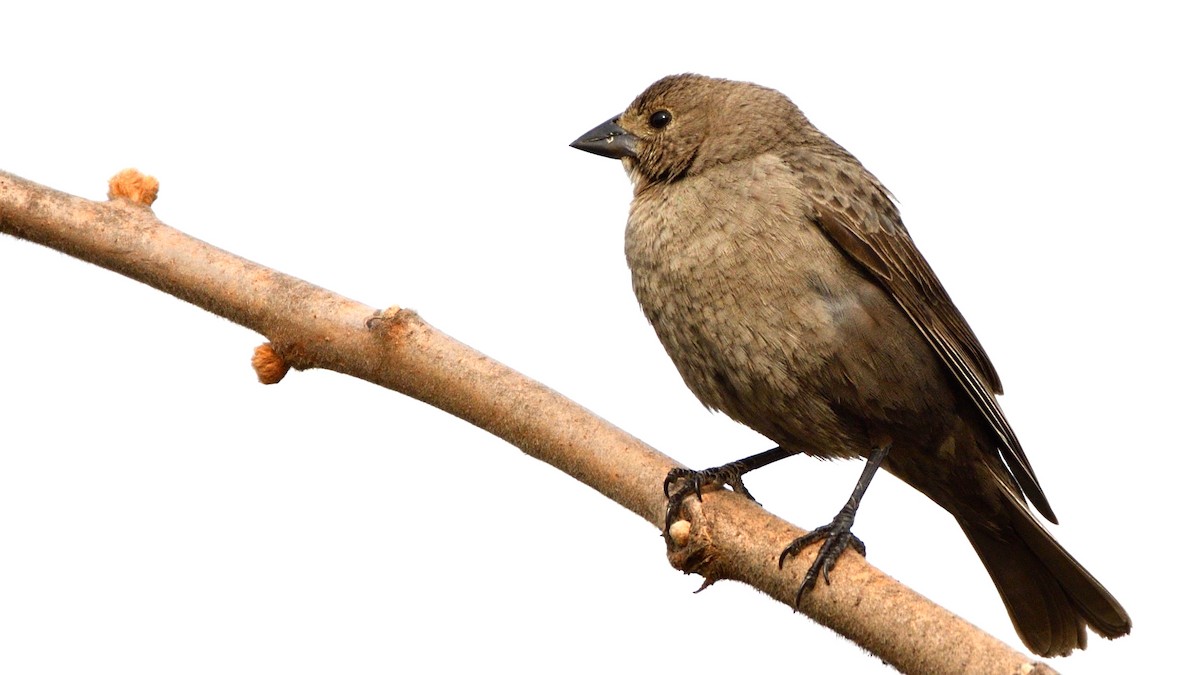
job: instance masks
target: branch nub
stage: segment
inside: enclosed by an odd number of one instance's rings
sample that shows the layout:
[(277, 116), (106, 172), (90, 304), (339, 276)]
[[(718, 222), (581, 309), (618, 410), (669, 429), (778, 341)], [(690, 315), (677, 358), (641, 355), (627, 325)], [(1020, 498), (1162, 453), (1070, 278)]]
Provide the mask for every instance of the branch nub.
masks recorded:
[(141, 173), (135, 169), (129, 168), (119, 172), (109, 180), (108, 198), (112, 200), (122, 198), (144, 206), (149, 207), (157, 198), (159, 183), (156, 178)]
[(251, 362), (260, 382), (267, 385), (275, 384), (281, 381), (288, 371), (290, 367), (287, 363), (275, 350), (270, 343), (264, 343), (255, 349)]

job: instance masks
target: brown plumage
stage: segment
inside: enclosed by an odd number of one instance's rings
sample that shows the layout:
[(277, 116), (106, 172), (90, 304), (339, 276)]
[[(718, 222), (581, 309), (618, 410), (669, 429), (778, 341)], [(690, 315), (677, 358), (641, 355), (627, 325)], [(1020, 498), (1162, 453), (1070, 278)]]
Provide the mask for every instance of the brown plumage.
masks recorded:
[(787, 98), (773, 90), (746, 83), (683, 75), (664, 78), (643, 92), (623, 114), (580, 138), (573, 146), (622, 160), (635, 188), (626, 234), (626, 253), (638, 301), (688, 386), (707, 407), (718, 409), (780, 444), (778, 449), (704, 472), (674, 471), (667, 479), (668, 488), (683, 478), (684, 487), (671, 493), (672, 515), (681, 499), (709, 483), (727, 483), (746, 495), (740, 475), (799, 451), (821, 457), (868, 457), (868, 466), (851, 500), (834, 521), (784, 550), (780, 564), (809, 542), (826, 540), (799, 593), (830, 569), (846, 546), (862, 547), (849, 531), (857, 504), (878, 465), (930, 497), (958, 520), (992, 577), (1023, 641), (1038, 655), (1060, 655), (1086, 646), (1085, 624), (1109, 639), (1129, 633), (1131, 620), (1116, 600), (1045, 531), (1026, 506), (1026, 498), (1051, 522), (1057, 521), (1021, 446), (995, 400), (1001, 383), (983, 348), (908, 235), (889, 193), (853, 156), (815, 128)]

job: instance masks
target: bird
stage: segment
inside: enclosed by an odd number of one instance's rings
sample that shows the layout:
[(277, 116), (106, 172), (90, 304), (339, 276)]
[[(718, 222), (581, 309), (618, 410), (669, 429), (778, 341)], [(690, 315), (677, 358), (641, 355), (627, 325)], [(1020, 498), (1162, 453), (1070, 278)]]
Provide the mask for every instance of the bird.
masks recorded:
[(1029, 508), (1030, 503), (1051, 524), (1058, 521), (1025, 453), (996, 399), (1004, 389), (980, 342), (910, 237), (891, 193), (854, 156), (815, 127), (790, 99), (776, 90), (746, 82), (681, 73), (655, 81), (621, 113), (582, 135), (570, 147), (620, 160), (634, 187), (623, 246), (637, 301), (687, 386), (702, 403), (761, 433), (778, 447), (703, 472), (675, 467), (663, 480), (668, 503), (666, 527), (678, 517), (681, 501), (707, 488), (727, 486), (753, 500), (743, 481), (744, 474), (798, 453), (825, 458), (866, 458), (865, 467), (847, 502), (831, 522), (795, 540), (779, 554), (779, 565), (817, 541), (821, 546), (797, 593), (796, 607), (822, 576), (827, 583), (839, 557), (850, 547), (865, 555), (865, 545), (851, 531), (857, 508), (879, 467), (932, 499), (955, 518), (992, 578), (1022, 642), (1039, 656), (1059, 656), (1087, 646), (1087, 628), (1110, 640), (1129, 633), (1132, 619), (1118, 601), (1054, 539)]

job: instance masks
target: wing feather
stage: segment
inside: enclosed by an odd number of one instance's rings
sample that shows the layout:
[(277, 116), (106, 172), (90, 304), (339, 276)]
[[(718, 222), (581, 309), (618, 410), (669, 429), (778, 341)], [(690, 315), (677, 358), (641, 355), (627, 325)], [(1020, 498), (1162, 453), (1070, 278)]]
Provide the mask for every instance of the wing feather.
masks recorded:
[(876, 195), (830, 196), (817, 204), (817, 219), (827, 236), (864, 269), (894, 298), (928, 342), (1001, 441), (998, 451), (1020, 488), (1035, 507), (1050, 521), (1058, 522), (1019, 442), (998, 404), (995, 396), (1003, 392), (1000, 380), (978, 339), (952, 301), (926, 260), (916, 248), (903, 225), (890, 194), (869, 173)]

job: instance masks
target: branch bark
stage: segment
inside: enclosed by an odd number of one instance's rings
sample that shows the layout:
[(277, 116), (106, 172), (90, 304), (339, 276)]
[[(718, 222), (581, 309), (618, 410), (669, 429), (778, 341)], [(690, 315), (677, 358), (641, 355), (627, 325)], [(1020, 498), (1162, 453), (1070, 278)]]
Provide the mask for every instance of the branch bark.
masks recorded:
[[(162, 224), (149, 208), (157, 193), (156, 181), (129, 170), (110, 181), (109, 202), (80, 199), (0, 171), (0, 232), (48, 246), (142, 282), (265, 335), (271, 344), (256, 354), (255, 365), (263, 381), (278, 381), (287, 368), (324, 368), (360, 378), (429, 403), (487, 431), (563, 471), (661, 528), (665, 513), (662, 479), (677, 463), (557, 393), (437, 331), (411, 311), (395, 308), (381, 312), (329, 291), (223, 251)], [(833, 585), (818, 584), (799, 609), (905, 673), (1048, 673), (1053, 672), (883, 574), (851, 551), (839, 563)], [(667, 535), (668, 558), (676, 568), (705, 576), (706, 582), (727, 579), (742, 581), (789, 605), (816, 548), (779, 570), (778, 553), (802, 531), (727, 490), (685, 503), (684, 520)]]

